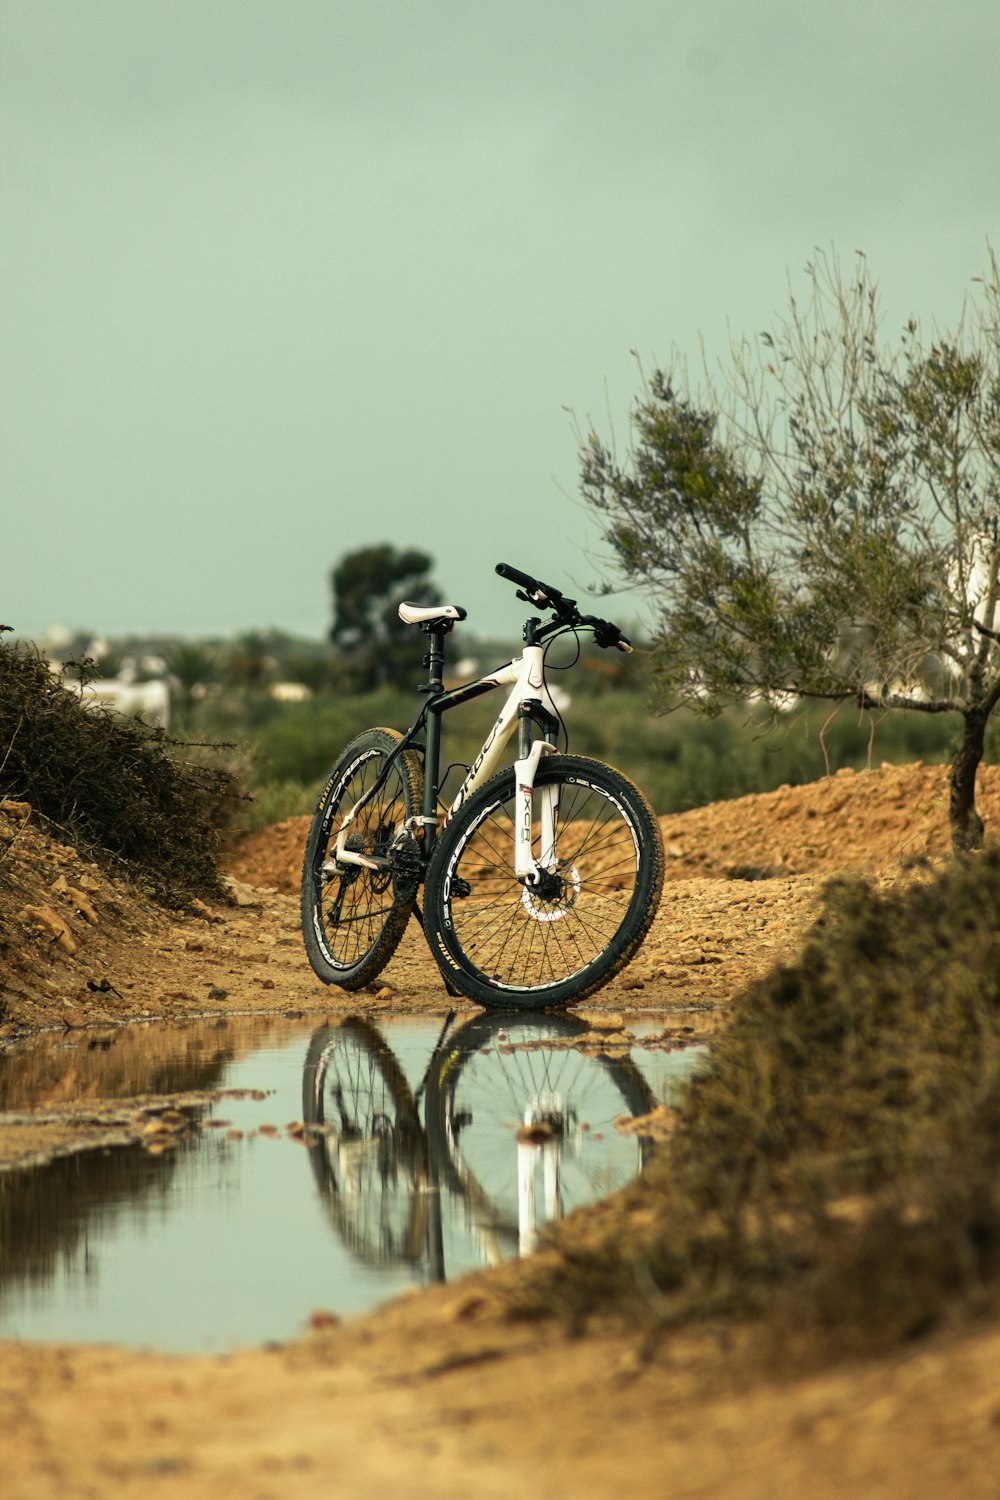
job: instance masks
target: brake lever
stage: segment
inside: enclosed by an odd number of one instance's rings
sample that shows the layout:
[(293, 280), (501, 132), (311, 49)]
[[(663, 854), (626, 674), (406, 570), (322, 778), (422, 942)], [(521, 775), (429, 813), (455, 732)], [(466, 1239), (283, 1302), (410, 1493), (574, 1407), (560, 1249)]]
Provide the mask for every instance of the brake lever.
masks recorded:
[(634, 648), (629, 640), (614, 623), (592, 616), (585, 616), (581, 621), (593, 630), (595, 643), (603, 649), (614, 648), (627, 654), (631, 654)]

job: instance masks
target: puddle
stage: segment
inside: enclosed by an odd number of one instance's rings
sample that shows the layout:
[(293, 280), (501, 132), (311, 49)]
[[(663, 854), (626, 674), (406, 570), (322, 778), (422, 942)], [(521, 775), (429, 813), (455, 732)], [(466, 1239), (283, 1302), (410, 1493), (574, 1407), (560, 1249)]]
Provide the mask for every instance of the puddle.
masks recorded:
[(652, 1146), (614, 1123), (669, 1101), (707, 1054), (703, 1045), (668, 1048), (647, 1035), (624, 1047), (596, 1043), (586, 1024), (572, 1017), (478, 1017), (449, 1025), (444, 1017), (372, 1022), (358, 1017), (323, 1026), (292, 1020), (128, 1029), (68, 1045), (39, 1040), (0, 1057), (0, 1110), (9, 1113), (71, 1099), (130, 1099), (143, 1094), (204, 1091), (194, 1129), (145, 1145), (81, 1152), (38, 1167), (0, 1173), (0, 1338), (112, 1342), (182, 1352), (226, 1349), (291, 1337), (320, 1308), (345, 1316), (371, 1307), (409, 1286), (440, 1281), (530, 1250), (543, 1224), (626, 1184), (642, 1167)]

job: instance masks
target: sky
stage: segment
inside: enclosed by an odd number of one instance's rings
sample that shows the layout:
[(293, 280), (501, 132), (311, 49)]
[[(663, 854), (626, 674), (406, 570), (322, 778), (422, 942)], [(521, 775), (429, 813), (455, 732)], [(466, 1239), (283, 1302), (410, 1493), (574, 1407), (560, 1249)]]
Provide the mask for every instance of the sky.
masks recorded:
[[(381, 541), (430, 553), (440, 587), (482, 633), (518, 635), (523, 609), (493, 569), (503, 559), (577, 594), (608, 577), (600, 521), (579, 502), (578, 432), (591, 424), (622, 448), (643, 368), (686, 355), (724, 361), (731, 337), (753, 336), (780, 312), (817, 248), (864, 253), (881, 289), (887, 329), (908, 319), (950, 327), (1000, 235), (1000, 5), (990, 0), (593, 0), (0, 0), (0, 620), (36, 637), (54, 624), (111, 636), (146, 633), (225, 637), (269, 627), (319, 640), (331, 624), (329, 569), (346, 553)], [(647, 606), (626, 592), (600, 611), (635, 621)]]

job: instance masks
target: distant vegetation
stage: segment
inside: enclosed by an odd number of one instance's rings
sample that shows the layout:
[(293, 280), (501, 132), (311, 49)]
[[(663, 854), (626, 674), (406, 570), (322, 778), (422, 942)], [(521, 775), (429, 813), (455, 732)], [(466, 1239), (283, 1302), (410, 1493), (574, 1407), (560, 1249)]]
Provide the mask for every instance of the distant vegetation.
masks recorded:
[[(836, 712), (803, 710), (779, 716), (769, 727), (755, 722), (750, 709), (731, 709), (711, 720), (687, 710), (657, 716), (644, 685), (635, 681), (595, 692), (580, 670), (565, 682), (573, 700), (565, 713), (571, 749), (612, 762), (640, 784), (659, 813), (680, 811), (714, 801), (811, 781), (843, 768), (916, 761), (948, 763), (961, 727), (956, 720), (890, 712), (877, 719), (845, 707)], [(405, 728), (415, 710), (415, 695), (388, 687), (366, 694), (345, 696), (323, 691), (301, 703), (276, 702), (265, 693), (227, 692), (204, 702), (188, 725), (197, 738), (234, 740), (241, 748), (236, 767), (253, 798), (241, 818), (253, 827), (311, 809), (322, 780), (343, 745), (362, 728), (376, 724)], [(479, 747), (502, 701), (498, 692), (445, 718), (445, 760), (467, 764)], [(1000, 759), (1000, 724), (988, 739), (986, 760)]]
[[(425, 636), (398, 623), (398, 600), (440, 602), (430, 555), (381, 543), (342, 556), (330, 572), (331, 627), (326, 640), (298, 638), (277, 630), (245, 632), (231, 641), (139, 637), (109, 642), (81, 636), (61, 642), (60, 657), (94, 655), (100, 677), (168, 676), (171, 684), (171, 731), (180, 739), (229, 748), (188, 752), (188, 758), (224, 766), (249, 796), (236, 813), (241, 826), (257, 827), (312, 810), (320, 785), (346, 742), (373, 724), (405, 729), (415, 715)], [(565, 715), (570, 750), (604, 759), (635, 779), (661, 814), (818, 779), (846, 767), (857, 769), (886, 762), (952, 763), (964, 737), (962, 713), (921, 713), (842, 700), (780, 713), (753, 702), (730, 704), (714, 714), (711, 698), (695, 697), (671, 713), (662, 713), (663, 641), (628, 658), (565, 638), (553, 644), (547, 659), (551, 687), (570, 696)], [(482, 640), (463, 623), (449, 637), (448, 662), (452, 680), (466, 680), (517, 654), (522, 606), (511, 599), (511, 634), (501, 641)], [(500, 691), (445, 716), (444, 764), (466, 765), (474, 758), (503, 702)], [(1000, 760), (1000, 719), (985, 723), (984, 759)], [(641, 641), (643, 632), (625, 620), (630, 635)], [(457, 768), (443, 793), (458, 785)]]

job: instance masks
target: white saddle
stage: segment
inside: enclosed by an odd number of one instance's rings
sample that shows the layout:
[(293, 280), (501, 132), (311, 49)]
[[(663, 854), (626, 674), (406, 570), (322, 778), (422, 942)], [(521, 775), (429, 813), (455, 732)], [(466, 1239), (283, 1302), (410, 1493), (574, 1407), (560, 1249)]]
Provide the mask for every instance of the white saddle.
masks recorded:
[(422, 606), (412, 603), (402, 602), (398, 607), (399, 618), (406, 624), (421, 624), (430, 621), (461, 621), (467, 617), (467, 612), (464, 608), (451, 604), (432, 606)]

